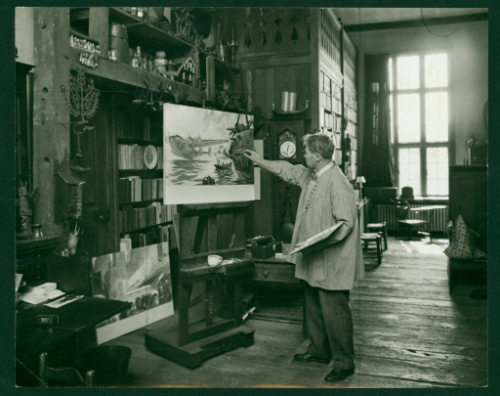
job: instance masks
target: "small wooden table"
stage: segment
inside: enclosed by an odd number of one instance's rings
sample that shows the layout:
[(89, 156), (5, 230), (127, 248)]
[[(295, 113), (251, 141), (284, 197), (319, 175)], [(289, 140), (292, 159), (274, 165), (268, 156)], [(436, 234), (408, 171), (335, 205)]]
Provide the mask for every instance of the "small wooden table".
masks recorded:
[[(428, 216), (426, 220), (412, 218), (404, 220), (398, 220), (398, 223), (408, 226), (409, 230), (408, 240), (411, 240), (413, 229), (412, 228), (427, 224), (433, 225), (434, 211), (436, 210), (445, 209), (447, 205), (428, 205), (430, 206), (415, 207), (409, 209), (410, 213), (414, 213), (417, 217), (419, 212), (427, 212)], [(427, 233), (421, 232), (424, 234), (428, 234), (431, 242), (432, 240), (431, 230)]]

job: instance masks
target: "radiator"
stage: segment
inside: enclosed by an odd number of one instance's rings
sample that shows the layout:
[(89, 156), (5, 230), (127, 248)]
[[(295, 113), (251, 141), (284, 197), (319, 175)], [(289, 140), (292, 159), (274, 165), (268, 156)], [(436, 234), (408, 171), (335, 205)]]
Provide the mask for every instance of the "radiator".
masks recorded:
[[(373, 212), (374, 217), (373, 222), (381, 222), (385, 221), (387, 224), (388, 231), (398, 231), (398, 227), (395, 204), (375, 204)], [(448, 220), (448, 212), (449, 206), (446, 204), (446, 208), (433, 210), (433, 219), (429, 231), (445, 233)], [(410, 207), (415, 208), (432, 205), (433, 204), (411, 204)], [(424, 213), (420, 213), (420, 218), (427, 219), (428, 213)], [(415, 214), (410, 211), (410, 218), (415, 218)]]

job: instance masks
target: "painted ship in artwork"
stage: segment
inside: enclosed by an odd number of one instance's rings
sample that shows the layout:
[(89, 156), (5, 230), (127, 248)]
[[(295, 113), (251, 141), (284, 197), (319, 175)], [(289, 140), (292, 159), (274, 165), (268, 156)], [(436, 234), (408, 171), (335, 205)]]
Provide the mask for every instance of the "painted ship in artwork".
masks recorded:
[(183, 185), (188, 186), (203, 185), (203, 180), (209, 176), (214, 180), (216, 185), (228, 185), (253, 184), (254, 169), (250, 160), (243, 156), (243, 152), (247, 149), (253, 149), (253, 128), (250, 122), (246, 124), (239, 123), (239, 114), (201, 109), (189, 108), (184, 111), (191, 113), (183, 117), (173, 117), (165, 125), (165, 152), (164, 156), (165, 180), (168, 185)]
[(226, 140), (207, 140), (205, 141), (200, 138), (184, 138), (178, 135), (169, 136), (169, 141), (172, 152), (178, 157), (190, 160), (194, 160), (209, 161), (213, 155), (217, 145), (222, 145), (228, 141)]

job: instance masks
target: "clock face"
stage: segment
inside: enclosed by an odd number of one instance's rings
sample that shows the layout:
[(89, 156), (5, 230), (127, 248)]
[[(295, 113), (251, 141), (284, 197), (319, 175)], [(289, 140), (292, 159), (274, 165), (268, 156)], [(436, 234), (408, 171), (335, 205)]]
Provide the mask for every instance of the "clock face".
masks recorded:
[(290, 141), (286, 141), (281, 144), (280, 149), (280, 155), (285, 158), (289, 158), (293, 157), (296, 153), (296, 144)]

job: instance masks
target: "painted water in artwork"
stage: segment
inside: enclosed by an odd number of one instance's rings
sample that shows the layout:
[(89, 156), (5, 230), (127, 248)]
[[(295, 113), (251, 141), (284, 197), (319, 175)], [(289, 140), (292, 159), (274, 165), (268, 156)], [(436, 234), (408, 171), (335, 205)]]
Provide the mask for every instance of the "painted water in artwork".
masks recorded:
[(168, 186), (200, 186), (209, 184), (221, 186), (236, 185), (248, 185), (254, 183), (254, 168), (252, 162), (241, 154), (247, 149), (254, 149), (253, 136), (253, 117), (214, 110), (169, 104), (164, 104), (164, 183)]

